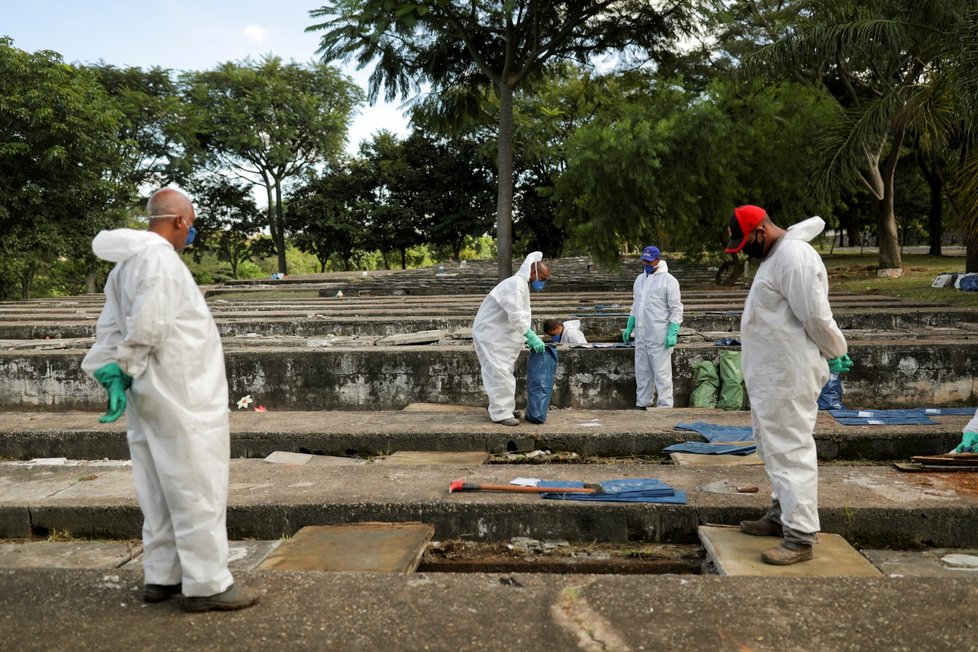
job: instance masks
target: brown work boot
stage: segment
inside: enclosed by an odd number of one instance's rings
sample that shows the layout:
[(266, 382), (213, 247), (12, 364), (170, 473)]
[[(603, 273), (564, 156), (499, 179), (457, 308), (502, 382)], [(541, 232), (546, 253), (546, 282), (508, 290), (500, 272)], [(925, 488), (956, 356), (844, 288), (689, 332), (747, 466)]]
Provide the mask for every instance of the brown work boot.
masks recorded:
[(228, 589), (223, 592), (211, 596), (197, 597), (186, 597), (184, 601), (184, 608), (186, 612), (197, 613), (211, 611), (226, 611), (243, 609), (256, 604), (259, 600), (259, 594), (256, 590), (244, 587), (233, 583)]
[(172, 596), (180, 593), (182, 589), (182, 584), (169, 585), (151, 584), (146, 584), (144, 587), (143, 601), (149, 603), (157, 603), (165, 600)]
[(740, 530), (747, 534), (755, 536), (772, 536), (781, 537), (783, 533), (781, 525), (767, 518), (761, 518), (761, 519), (750, 521), (745, 520), (740, 522)]
[(767, 564), (783, 566), (810, 560), (813, 558), (813, 545), (808, 545), (789, 542), (783, 542), (762, 552), (762, 560)]
[(518, 426), (521, 422), (516, 418), (507, 418), (499, 421), (494, 421), (494, 423), (507, 426)]

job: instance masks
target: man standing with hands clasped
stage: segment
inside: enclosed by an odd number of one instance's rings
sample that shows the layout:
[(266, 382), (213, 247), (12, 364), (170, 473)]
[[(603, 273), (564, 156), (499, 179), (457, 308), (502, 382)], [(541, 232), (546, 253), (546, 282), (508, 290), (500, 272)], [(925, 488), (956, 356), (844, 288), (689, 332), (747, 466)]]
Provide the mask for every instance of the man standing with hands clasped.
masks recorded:
[(784, 230), (775, 225), (762, 208), (746, 204), (735, 209), (729, 223), (730, 240), (725, 251), (731, 253), (741, 252), (761, 261), (745, 303), (741, 326), (744, 379), (751, 403), (752, 425), (756, 446), (772, 486), (772, 505), (761, 519), (741, 522), (740, 529), (750, 535), (783, 537), (782, 543), (762, 552), (763, 562), (776, 565), (788, 565), (812, 559), (820, 525), (818, 514), (818, 476), (816, 450), (813, 433), (817, 415), (817, 399), (831, 372), (844, 373), (852, 367), (844, 336), (834, 320), (828, 298), (827, 274), (820, 256), (809, 243), (826, 226), (820, 217), (812, 217)]
[(185, 610), (191, 612), (243, 609), (258, 602), (258, 592), (235, 583), (228, 569), (228, 544), (225, 524), (229, 468), (228, 390), (220, 336), (200, 290), (178, 253), (195, 238), (195, 210), (187, 196), (167, 187), (154, 193), (147, 202), (148, 230), (123, 229), (100, 232), (91, 244), (97, 257), (116, 263), (105, 286), (106, 302), (96, 326), (96, 342), (82, 362), (82, 369), (104, 386), (108, 394), (108, 412), (99, 421), (113, 422), (125, 413), (136, 494), (144, 516), (143, 531), (144, 601), (156, 603), (182, 592)]
[(635, 337), (635, 354), (634, 359), (636, 382), (636, 408), (645, 410), (651, 405), (654, 391), (657, 396), (656, 408), (673, 408), (672, 355), (677, 340), (684, 312), (679, 283), (668, 271), (668, 264), (661, 259), (659, 249), (653, 245), (644, 249), (640, 260), (643, 264), (643, 271), (636, 279), (633, 285), (633, 303), (623, 336), (623, 342), (628, 342), (634, 329)]

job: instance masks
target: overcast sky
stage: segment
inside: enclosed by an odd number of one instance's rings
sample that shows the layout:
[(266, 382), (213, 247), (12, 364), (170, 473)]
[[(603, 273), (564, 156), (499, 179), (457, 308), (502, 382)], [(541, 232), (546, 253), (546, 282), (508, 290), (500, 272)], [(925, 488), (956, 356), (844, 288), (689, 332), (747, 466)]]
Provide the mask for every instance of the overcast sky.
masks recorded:
[[(305, 33), (304, 29), (313, 23), (307, 12), (319, 6), (315, 1), (275, 0), (160, 0), (153, 2), (132, 0), (0, 0), (0, 34), (11, 37), (15, 47), (29, 51), (46, 49), (58, 52), (69, 62), (93, 63), (100, 60), (116, 66), (162, 67), (177, 70), (205, 70), (223, 62), (272, 53), (284, 59), (305, 63), (316, 58), (319, 33)], [(378, 129), (387, 129), (403, 135), (407, 130), (407, 122), (398, 104), (385, 104), (379, 100), (375, 106), (364, 105), (352, 123), (347, 151), (355, 152), (360, 142)], [(365, 91), (370, 70), (354, 71), (352, 64), (342, 67)]]

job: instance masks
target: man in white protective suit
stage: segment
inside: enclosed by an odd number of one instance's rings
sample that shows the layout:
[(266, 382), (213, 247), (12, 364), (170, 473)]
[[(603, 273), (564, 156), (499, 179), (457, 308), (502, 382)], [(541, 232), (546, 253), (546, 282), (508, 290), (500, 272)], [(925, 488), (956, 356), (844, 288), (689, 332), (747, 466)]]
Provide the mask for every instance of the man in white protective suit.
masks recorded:
[(482, 380), (489, 399), (489, 416), (494, 423), (509, 426), (519, 426), (519, 415), (515, 411), (515, 398), (516, 382), (514, 371), (516, 362), (525, 341), (534, 352), (542, 352), (546, 346), (531, 327), (530, 287), (540, 292), (550, 275), (548, 267), (542, 263), (542, 252), (532, 252), (526, 258), (516, 274), (498, 283), (482, 302), (473, 324), (473, 341), (480, 362)]
[(656, 395), (656, 408), (673, 408), (672, 355), (677, 339), (684, 312), (679, 283), (668, 271), (668, 264), (661, 259), (659, 249), (653, 245), (644, 249), (640, 259), (644, 268), (633, 283), (633, 302), (622, 339), (627, 344), (634, 330), (635, 346), (636, 408), (646, 410), (652, 403), (654, 391)]
[(730, 218), (728, 253), (742, 252), (761, 261), (746, 300), (741, 325), (743, 373), (750, 400), (753, 432), (758, 454), (762, 458), (772, 489), (772, 505), (762, 519), (741, 522), (740, 529), (750, 535), (783, 537), (781, 543), (761, 553), (764, 563), (787, 565), (811, 559), (820, 527), (818, 513), (818, 476), (816, 450), (813, 434), (817, 415), (817, 399), (831, 372), (846, 373), (852, 366), (844, 336), (834, 320), (828, 298), (827, 272), (819, 255), (809, 243), (826, 226), (820, 217), (811, 217), (785, 230), (775, 225), (761, 207), (746, 205), (736, 208)]
[(119, 229), (99, 232), (91, 245), (97, 257), (116, 263), (105, 285), (105, 305), (96, 326), (96, 342), (82, 362), (82, 369), (104, 386), (108, 394), (108, 412), (99, 421), (112, 422), (125, 413), (136, 493), (144, 518), (143, 530), (144, 602), (160, 602), (182, 592), (185, 610), (192, 612), (242, 609), (258, 602), (258, 592), (235, 583), (228, 569), (228, 544), (225, 524), (229, 469), (228, 391), (222, 347), (217, 328), (202, 295), (178, 253), (195, 238), (195, 210), (189, 199), (177, 190), (165, 187), (152, 195), (147, 204), (148, 230)]

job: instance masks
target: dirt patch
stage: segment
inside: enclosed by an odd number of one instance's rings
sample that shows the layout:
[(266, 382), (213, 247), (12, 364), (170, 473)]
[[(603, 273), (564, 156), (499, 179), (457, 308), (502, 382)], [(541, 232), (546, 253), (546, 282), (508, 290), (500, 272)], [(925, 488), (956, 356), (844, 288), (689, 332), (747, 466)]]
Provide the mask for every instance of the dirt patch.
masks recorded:
[(961, 494), (978, 495), (978, 472), (952, 472), (948, 473), (932, 472), (933, 473), (907, 474), (907, 478), (917, 485), (924, 487), (938, 487), (942, 489), (951, 489)]

